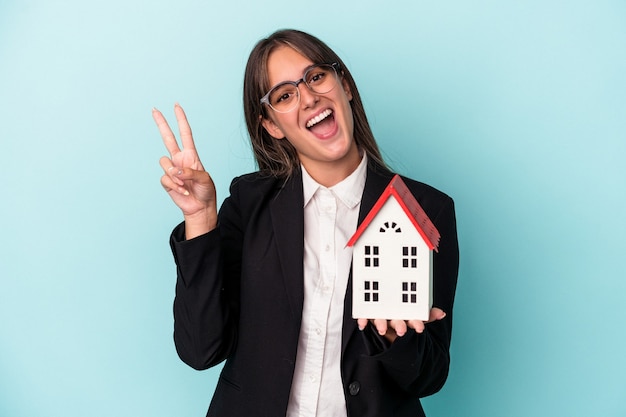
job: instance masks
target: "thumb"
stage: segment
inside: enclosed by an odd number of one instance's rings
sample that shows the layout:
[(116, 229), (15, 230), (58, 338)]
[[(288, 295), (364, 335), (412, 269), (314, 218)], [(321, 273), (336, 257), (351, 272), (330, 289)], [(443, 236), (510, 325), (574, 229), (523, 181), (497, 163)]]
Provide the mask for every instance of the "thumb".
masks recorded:
[(446, 313), (444, 311), (439, 308), (435, 307), (433, 307), (430, 311), (429, 318), (428, 322), (433, 322), (439, 320), (440, 320), (446, 317)]

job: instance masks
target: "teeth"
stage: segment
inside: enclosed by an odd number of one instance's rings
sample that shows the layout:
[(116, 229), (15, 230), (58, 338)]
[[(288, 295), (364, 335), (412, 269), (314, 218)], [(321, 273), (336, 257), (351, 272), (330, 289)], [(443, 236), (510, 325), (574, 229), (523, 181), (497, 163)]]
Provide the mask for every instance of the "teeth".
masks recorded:
[(327, 109), (327, 110), (321, 113), (317, 116), (307, 122), (306, 127), (309, 128), (320, 122), (332, 114), (332, 110), (331, 109)]

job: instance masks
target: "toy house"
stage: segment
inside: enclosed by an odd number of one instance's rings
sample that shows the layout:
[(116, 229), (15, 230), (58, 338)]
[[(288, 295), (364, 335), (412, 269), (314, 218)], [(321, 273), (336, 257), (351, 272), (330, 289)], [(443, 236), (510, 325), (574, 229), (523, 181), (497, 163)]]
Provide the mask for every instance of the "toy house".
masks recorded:
[(433, 250), (437, 250), (440, 234), (401, 178), (397, 174), (391, 181), (346, 246), (353, 246), (353, 318), (401, 319), (406, 320), (417, 319), (427, 321), (432, 302)]

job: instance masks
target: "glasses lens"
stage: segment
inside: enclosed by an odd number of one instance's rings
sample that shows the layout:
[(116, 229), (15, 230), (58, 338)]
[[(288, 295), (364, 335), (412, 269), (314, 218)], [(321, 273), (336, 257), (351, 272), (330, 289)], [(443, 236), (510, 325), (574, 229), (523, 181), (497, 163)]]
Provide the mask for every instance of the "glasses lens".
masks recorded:
[(285, 112), (290, 110), (297, 105), (299, 92), (296, 86), (290, 83), (286, 83), (277, 86), (272, 89), (269, 94), (269, 102), (272, 108), (279, 112)]
[[(301, 81), (294, 82), (285, 82), (276, 86), (270, 90), (267, 96), (267, 101), (273, 110), (281, 113), (285, 113), (290, 111), (297, 107), (299, 100), (299, 92), (298, 85)], [(309, 89), (313, 92), (319, 94), (324, 94), (329, 92), (334, 88), (337, 83), (337, 73), (334, 67), (328, 64), (320, 64), (310, 67), (305, 73), (303, 79)]]
[(314, 92), (320, 94), (324, 94), (330, 92), (335, 87), (337, 79), (335, 69), (331, 65), (325, 64), (320, 64), (309, 69), (305, 74), (305, 80), (308, 87)]

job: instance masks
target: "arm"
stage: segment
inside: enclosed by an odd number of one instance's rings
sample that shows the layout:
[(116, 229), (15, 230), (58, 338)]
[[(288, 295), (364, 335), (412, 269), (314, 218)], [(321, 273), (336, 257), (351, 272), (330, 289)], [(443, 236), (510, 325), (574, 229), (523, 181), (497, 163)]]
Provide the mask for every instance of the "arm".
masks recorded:
[(235, 340), (235, 327), (232, 322), (232, 317), (224, 290), (221, 255), (220, 233), (218, 229), (190, 240), (185, 240), (184, 222), (173, 231), (170, 242), (177, 268), (176, 293), (173, 306), (174, 318), (174, 339), (177, 352), (182, 361), (197, 370), (206, 369), (217, 364), (226, 358)]
[[(177, 267), (176, 297), (174, 303), (174, 337), (178, 354), (184, 362), (196, 369), (205, 369), (222, 361), (235, 343), (234, 302), (238, 294), (229, 283), (238, 281), (237, 271), (234, 278), (224, 280), (223, 252), (228, 253), (231, 249), (224, 251), (222, 247), (221, 231), (217, 227), (217, 216), (215, 188), (210, 176), (205, 170), (197, 154), (190, 127), (183, 109), (178, 104), (174, 107), (182, 144), (181, 150), (173, 133), (162, 114), (154, 108), (152, 113), (170, 157), (161, 157), (160, 164), (164, 172), (160, 182), (174, 202), (182, 211), (185, 221), (173, 231), (170, 241)], [(229, 207), (229, 198), (223, 207)], [(228, 218), (224, 223), (229, 224)]]
[(392, 342), (388, 339), (381, 336), (380, 330), (372, 323), (365, 327), (363, 334), (372, 356), (381, 363), (387, 374), (404, 390), (421, 397), (435, 393), (442, 387), (447, 377), (450, 362), (449, 351), (452, 327), (453, 305), (457, 279), (459, 259), (457, 235), (453, 200), (448, 198), (432, 221), (442, 235), (438, 252), (434, 254), (434, 274), (433, 279), (434, 291), (433, 310), (445, 312), (444, 317), (432, 322), (422, 324), (423, 330), (408, 331), (402, 336), (398, 335)]
[(234, 209), (233, 198), (229, 196), (224, 203), (220, 212), (220, 226), (214, 230), (190, 240), (185, 240), (184, 224), (179, 225), (172, 234), (171, 245), (177, 267), (176, 296), (174, 302), (174, 338), (177, 351), (183, 361), (195, 369), (205, 369), (221, 362), (229, 356), (237, 341), (237, 330), (239, 306), (239, 284), (241, 249), (241, 235), (238, 225), (238, 211)]

